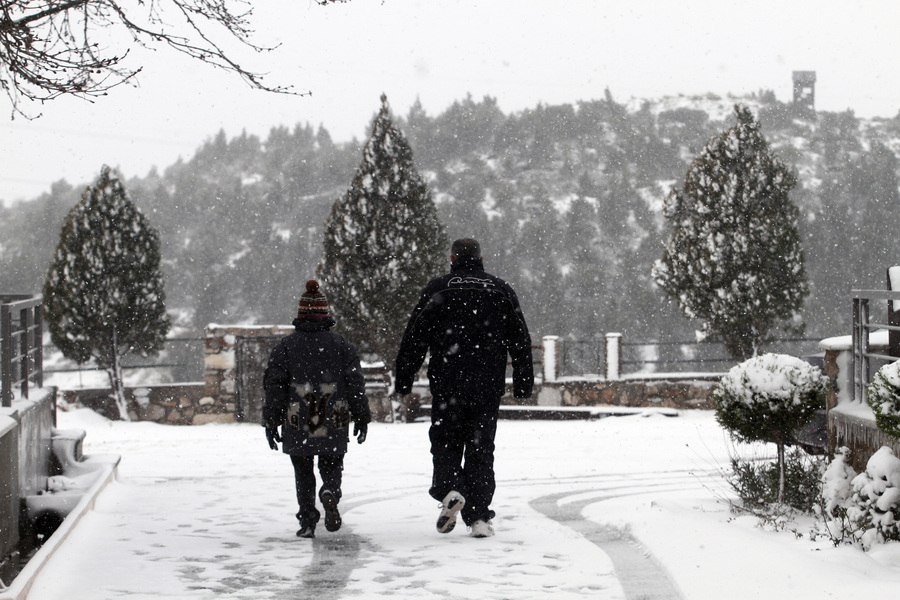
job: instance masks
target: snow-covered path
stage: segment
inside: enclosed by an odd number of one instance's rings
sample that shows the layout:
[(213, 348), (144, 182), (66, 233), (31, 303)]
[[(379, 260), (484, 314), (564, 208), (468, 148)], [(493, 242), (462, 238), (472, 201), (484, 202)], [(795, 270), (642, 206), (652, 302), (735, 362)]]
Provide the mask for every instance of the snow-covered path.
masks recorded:
[(839, 549), (757, 529), (752, 519), (733, 517), (721, 499), (727, 492), (716, 471), (728, 462), (729, 445), (709, 412), (683, 412), (677, 417), (618, 417), (589, 422), (501, 422), (498, 431), (495, 538), (471, 539), (460, 525), (447, 536), (434, 532), (437, 504), (425, 493), (431, 478), (426, 424), (372, 424), (366, 445), (352, 444), (345, 465), (343, 528), (333, 535), (320, 527), (315, 541), (296, 539), (292, 474), (288, 457), (268, 450), (261, 427), (241, 424), (175, 428), (146, 423), (110, 423), (85, 410), (59, 414), (59, 427), (86, 429), (85, 454), (122, 454), (118, 480), (107, 487), (34, 584), (29, 600), (127, 599), (436, 598), (537, 599), (543, 598), (658, 599), (742, 599), (776, 597), (809, 598), (877, 590), (900, 582), (898, 552), (883, 554), (881, 562), (850, 548)]
[[(612, 561), (616, 575), (628, 599), (665, 600), (677, 600), (680, 595), (673, 583), (652, 557), (627, 530), (598, 524), (583, 517), (582, 511), (589, 504), (611, 497), (622, 497), (646, 492), (633, 488), (629, 490), (616, 486), (608, 489), (603, 497), (588, 497), (569, 502), (570, 494), (554, 494), (534, 499), (530, 504), (544, 515), (571, 528), (599, 547)], [(678, 485), (673, 477), (672, 484)]]

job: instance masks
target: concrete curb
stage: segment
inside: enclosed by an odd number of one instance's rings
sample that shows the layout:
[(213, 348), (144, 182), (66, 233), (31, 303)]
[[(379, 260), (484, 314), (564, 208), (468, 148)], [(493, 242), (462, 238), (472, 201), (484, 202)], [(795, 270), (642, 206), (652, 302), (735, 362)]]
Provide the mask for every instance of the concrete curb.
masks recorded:
[(98, 476), (94, 482), (75, 507), (66, 517), (60, 526), (34, 555), (11, 583), (0, 592), (0, 600), (25, 600), (37, 576), (85, 515), (95, 507), (96, 500), (100, 493), (111, 482), (117, 480), (117, 468), (121, 458), (116, 455), (95, 455), (85, 457), (84, 462), (97, 464)]

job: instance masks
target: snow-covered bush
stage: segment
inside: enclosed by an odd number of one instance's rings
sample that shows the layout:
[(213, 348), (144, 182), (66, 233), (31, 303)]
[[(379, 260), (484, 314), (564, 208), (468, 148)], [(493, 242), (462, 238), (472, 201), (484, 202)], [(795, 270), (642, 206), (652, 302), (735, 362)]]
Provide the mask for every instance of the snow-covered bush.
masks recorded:
[(889, 447), (882, 447), (868, 461), (865, 472), (858, 475), (851, 482), (852, 495), (847, 513), (848, 518), (853, 526), (857, 539), (866, 550), (876, 543), (888, 541), (900, 541), (900, 461)]
[(821, 503), (819, 509), (827, 534), (836, 545), (843, 543), (852, 542), (855, 536), (855, 528), (848, 517), (848, 511), (852, 505), (852, 481), (857, 475), (856, 471), (850, 465), (850, 450), (846, 447), (841, 447), (835, 453), (834, 457), (825, 470), (822, 477)]
[(898, 361), (881, 367), (874, 377), (867, 393), (867, 401), (874, 413), (877, 426), (883, 433), (900, 439), (900, 361)]
[(819, 368), (792, 356), (768, 353), (748, 360), (732, 368), (723, 378), (713, 393), (717, 421), (741, 441), (756, 441), (791, 442), (795, 429), (810, 422), (818, 410), (824, 407), (828, 381)]
[(732, 368), (723, 378), (712, 394), (717, 421), (739, 441), (756, 441), (773, 442), (777, 445), (778, 465), (778, 502), (784, 502), (785, 464), (785, 446), (794, 441), (794, 431), (812, 420), (819, 409), (824, 408), (826, 392), (829, 382), (820, 369), (800, 359), (787, 355), (767, 353), (750, 359)]

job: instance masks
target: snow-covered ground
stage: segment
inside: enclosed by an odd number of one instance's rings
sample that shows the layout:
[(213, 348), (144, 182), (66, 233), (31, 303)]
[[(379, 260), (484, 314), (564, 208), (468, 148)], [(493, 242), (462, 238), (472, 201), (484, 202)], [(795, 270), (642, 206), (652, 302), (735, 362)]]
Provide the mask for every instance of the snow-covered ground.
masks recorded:
[(547, 422), (501, 421), (497, 438), (496, 537), (472, 540), (461, 525), (445, 536), (434, 531), (437, 505), (426, 493), (431, 478), (426, 424), (372, 424), (368, 441), (362, 446), (352, 443), (345, 464), (343, 527), (337, 534), (319, 530), (315, 540), (297, 539), (292, 474), (289, 458), (268, 449), (261, 427), (249, 424), (176, 427), (144, 423), (110, 422), (85, 409), (58, 413), (58, 427), (86, 429), (85, 454), (121, 454), (118, 480), (106, 488), (36, 581), (28, 600), (143, 598), (216, 599), (319, 598), (478, 598), (495, 599), (576, 598), (681, 598), (696, 600), (879, 598), (900, 586), (900, 544), (883, 545), (868, 553), (849, 547), (834, 548), (828, 540), (762, 530), (753, 517), (733, 515), (726, 504), (730, 492), (721, 475), (734, 448), (708, 411), (681, 412), (676, 418), (659, 415), (614, 417), (593, 421)]

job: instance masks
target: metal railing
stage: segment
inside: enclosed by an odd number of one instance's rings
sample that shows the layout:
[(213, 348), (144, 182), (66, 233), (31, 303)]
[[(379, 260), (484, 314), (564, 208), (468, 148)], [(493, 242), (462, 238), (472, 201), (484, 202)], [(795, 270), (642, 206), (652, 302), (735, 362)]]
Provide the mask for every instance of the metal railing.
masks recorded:
[[(727, 355), (722, 342), (673, 341), (647, 341), (629, 342), (622, 340), (619, 364), (623, 374), (677, 373), (687, 371), (724, 372), (737, 363)], [(126, 357), (122, 370), (147, 369), (171, 369), (174, 381), (196, 381), (204, 378), (204, 337), (181, 337), (167, 339), (165, 352), (158, 362), (138, 357)], [(559, 338), (556, 360), (559, 376), (602, 375), (607, 373), (607, 339), (579, 340)], [(775, 339), (766, 345), (766, 351), (777, 352), (799, 356), (816, 353), (820, 338)], [(66, 367), (56, 366), (42, 370), (46, 374), (100, 370), (92, 364), (74, 365)], [(541, 374), (543, 369), (542, 346), (532, 346), (535, 375)], [(44, 350), (45, 355), (54, 352), (54, 348), (48, 345)], [(511, 377), (512, 371), (508, 364), (506, 377)], [(420, 374), (424, 377), (425, 365)]]
[[(873, 372), (873, 361), (884, 364), (897, 361), (900, 353), (892, 349), (891, 337), (896, 339), (900, 331), (893, 305), (895, 301), (900, 301), (900, 291), (866, 290), (853, 290), (852, 343), (850, 379), (851, 400), (861, 402), (865, 400), (866, 388), (872, 380)], [(887, 318), (885, 323), (871, 322), (870, 300), (887, 301)], [(876, 330), (884, 330), (889, 333), (884, 345), (878, 345), (874, 348), (884, 348), (888, 353), (874, 352), (869, 336)]]
[[(171, 369), (174, 381), (199, 381), (204, 379), (204, 337), (177, 337), (164, 340), (163, 356), (146, 358), (135, 355), (127, 355), (123, 358), (121, 368), (124, 371), (146, 369)], [(80, 365), (70, 361), (64, 361), (69, 366), (55, 366), (44, 368), (43, 372), (49, 376), (56, 373), (75, 373), (104, 371), (92, 361)], [(52, 345), (45, 345), (44, 350), (45, 355), (51, 355), (58, 350)]]
[(28, 398), (30, 382), (39, 388), (43, 386), (43, 369), (42, 326), (43, 313), (41, 296), (17, 295), (0, 295), (0, 383), (0, 397), (3, 407), (11, 407), (15, 389), (18, 387), (23, 398)]
[[(619, 364), (622, 374), (657, 373), (678, 373), (690, 370), (701, 370), (705, 372), (725, 372), (737, 363), (728, 355), (722, 342), (672, 341), (646, 341), (630, 342), (622, 340)], [(606, 357), (606, 339), (590, 340), (559, 339), (558, 362), (559, 376), (571, 376), (594, 373), (602, 374), (607, 372)], [(819, 338), (782, 338), (767, 342), (763, 351), (802, 356), (818, 353)]]

